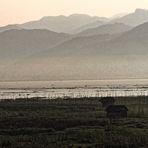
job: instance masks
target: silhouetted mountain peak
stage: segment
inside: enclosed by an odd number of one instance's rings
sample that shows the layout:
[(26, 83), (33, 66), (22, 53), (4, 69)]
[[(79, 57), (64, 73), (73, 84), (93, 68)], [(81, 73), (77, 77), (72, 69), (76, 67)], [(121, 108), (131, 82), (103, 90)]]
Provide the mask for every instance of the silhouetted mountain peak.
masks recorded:
[(87, 24), (92, 23), (99, 20), (105, 20), (108, 18), (104, 18), (96, 17), (95, 15), (95, 17), (83, 14), (73, 14), (69, 16), (62, 16), (64, 15), (56, 16), (48, 16), (44, 17), (39, 20), (34, 21), (25, 23), (19, 26), (23, 27), (21, 28), (30, 29), (46, 29), (51, 30), (57, 32), (72, 33), (72, 31), (83, 26)]
[(92, 17), (86, 14), (80, 14), (77, 13), (69, 15), (69, 17)]
[(9, 25), (1, 27), (0, 28), (0, 32), (7, 31), (5, 30), (18, 29), (18, 30), (22, 29), (19, 25), (15, 24), (11, 24), (13, 25)]
[(129, 14), (117, 19), (112, 20), (111, 22), (119, 22), (129, 25), (133, 26), (137, 26), (146, 22), (148, 22), (148, 10), (142, 9), (136, 9), (135, 12)]
[(135, 13), (140, 13), (141, 14), (148, 13), (148, 10), (144, 9), (137, 8), (135, 11)]
[(66, 16), (62, 15), (57, 15), (59, 16), (45, 16), (40, 19), (40, 21), (47, 21), (52, 19), (56, 19), (54, 18), (59, 19), (66, 19)]

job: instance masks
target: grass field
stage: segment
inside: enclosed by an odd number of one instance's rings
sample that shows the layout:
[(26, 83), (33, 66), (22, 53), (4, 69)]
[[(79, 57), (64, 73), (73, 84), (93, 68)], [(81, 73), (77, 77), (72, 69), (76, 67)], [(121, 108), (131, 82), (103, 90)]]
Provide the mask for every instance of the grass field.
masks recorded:
[(106, 113), (100, 102), (100, 98), (87, 98), (67, 99), (63, 99), (47, 100), (34, 98), (32, 99), (2, 100), (0, 102), (0, 147), (5, 148), (96, 148), (136, 148), (148, 148), (148, 97), (121, 97), (119, 98), (115, 98), (115, 104), (126, 105), (129, 109), (128, 113), (128, 117), (125, 119), (118, 119), (110, 121), (106, 116)]

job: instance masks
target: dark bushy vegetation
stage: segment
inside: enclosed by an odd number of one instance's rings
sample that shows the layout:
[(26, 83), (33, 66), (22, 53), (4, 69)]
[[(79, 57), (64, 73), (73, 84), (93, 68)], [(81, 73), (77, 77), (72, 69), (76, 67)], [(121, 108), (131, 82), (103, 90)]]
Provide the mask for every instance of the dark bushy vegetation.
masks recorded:
[(128, 147), (135, 148), (144, 148), (148, 147), (148, 97), (121, 97), (119, 98), (115, 98), (115, 104), (126, 105), (129, 110), (127, 119), (118, 119), (111, 121), (106, 118), (106, 114), (102, 105), (99, 98), (88, 98), (66, 99), (45, 100), (43, 99), (36, 98), (31, 99), (3, 100), (0, 101), (0, 147), (5, 148), (81, 148), (79, 147), (86, 148), (130, 148)]

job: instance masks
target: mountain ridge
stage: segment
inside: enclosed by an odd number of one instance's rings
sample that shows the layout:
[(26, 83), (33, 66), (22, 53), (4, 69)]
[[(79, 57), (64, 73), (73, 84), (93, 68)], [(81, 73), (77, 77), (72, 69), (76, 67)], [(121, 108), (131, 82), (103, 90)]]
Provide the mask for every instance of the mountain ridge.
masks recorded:
[(132, 27), (128, 25), (126, 25), (122, 23), (115, 23), (113, 24), (105, 24), (98, 27), (85, 30), (79, 33), (78, 34), (78, 35), (83, 36), (88, 36), (100, 34), (116, 34), (125, 32), (130, 30), (131, 28), (132, 30)]

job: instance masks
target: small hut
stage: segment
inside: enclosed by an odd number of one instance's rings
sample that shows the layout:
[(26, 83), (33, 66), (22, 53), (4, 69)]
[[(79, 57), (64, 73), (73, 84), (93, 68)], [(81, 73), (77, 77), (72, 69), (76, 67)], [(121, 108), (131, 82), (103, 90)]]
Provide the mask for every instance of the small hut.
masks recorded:
[(126, 118), (127, 116), (128, 108), (124, 105), (111, 105), (106, 108), (107, 116), (109, 118)]

